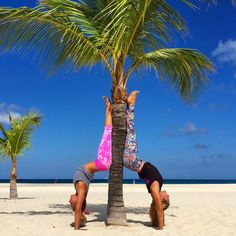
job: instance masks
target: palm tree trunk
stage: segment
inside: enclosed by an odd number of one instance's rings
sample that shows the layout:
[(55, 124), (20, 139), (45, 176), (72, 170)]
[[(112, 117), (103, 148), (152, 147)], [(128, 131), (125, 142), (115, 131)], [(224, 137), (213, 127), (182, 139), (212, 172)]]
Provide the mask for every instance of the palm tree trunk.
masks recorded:
[(18, 198), (17, 190), (16, 179), (17, 175), (16, 177), (16, 158), (12, 158), (12, 167), (10, 179), (10, 198), (14, 199)]
[(114, 104), (113, 111), (113, 122), (112, 145), (112, 163), (109, 174), (109, 184), (108, 197), (107, 216), (106, 225), (127, 225), (127, 220), (125, 211), (124, 207), (123, 194), (123, 156), (126, 134), (126, 109), (125, 104)]

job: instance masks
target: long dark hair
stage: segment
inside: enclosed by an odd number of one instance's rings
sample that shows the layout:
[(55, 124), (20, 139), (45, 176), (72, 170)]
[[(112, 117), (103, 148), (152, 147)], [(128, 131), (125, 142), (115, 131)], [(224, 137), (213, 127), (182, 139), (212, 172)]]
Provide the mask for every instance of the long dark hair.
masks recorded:
[[(159, 226), (158, 223), (158, 218), (156, 209), (155, 209), (156, 207), (153, 201), (150, 206), (149, 214), (150, 218), (151, 224), (153, 227), (157, 227)], [(169, 207), (169, 203), (164, 199), (163, 198), (162, 203), (163, 210), (165, 210)]]

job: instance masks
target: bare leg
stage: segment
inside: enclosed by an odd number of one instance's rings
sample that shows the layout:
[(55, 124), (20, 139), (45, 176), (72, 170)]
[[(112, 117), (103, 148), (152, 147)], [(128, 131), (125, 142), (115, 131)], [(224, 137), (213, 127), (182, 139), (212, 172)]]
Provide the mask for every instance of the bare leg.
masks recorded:
[(105, 100), (106, 110), (106, 115), (105, 122), (105, 126), (112, 126), (112, 108), (113, 108), (109, 100), (106, 96), (103, 96), (104, 102)]
[(132, 92), (131, 92), (127, 100), (128, 105), (130, 106), (131, 105), (135, 105), (137, 96), (139, 93), (139, 91), (137, 90)]
[[(88, 163), (85, 165), (85, 169), (91, 173), (96, 173), (94, 172), (108, 170), (110, 166), (111, 162), (111, 154), (109, 155), (111, 147), (111, 140), (112, 120), (112, 108), (113, 108), (109, 100), (105, 95), (103, 98), (105, 102), (106, 108), (105, 126), (103, 136), (100, 144), (98, 150), (98, 156), (96, 160)], [(104, 149), (106, 149), (106, 151), (104, 154)], [(101, 164), (102, 162), (102, 166)]]
[(105, 125), (103, 135), (100, 144), (98, 148), (98, 154), (96, 159), (93, 163), (92, 167), (94, 172), (99, 171), (106, 171), (110, 168), (112, 161), (111, 147), (112, 143), (112, 106), (107, 97), (105, 95), (103, 98), (105, 102), (106, 108), (106, 112)]
[(126, 113), (127, 125), (127, 134), (125, 143), (125, 147), (123, 159), (123, 163), (125, 167), (131, 170), (136, 171), (137, 171), (140, 166), (142, 162), (141, 160), (138, 160), (138, 153), (136, 139), (136, 134), (134, 124), (134, 106), (136, 101), (136, 97), (139, 92), (140, 91), (135, 91), (131, 93), (127, 100), (128, 104), (127, 115)]

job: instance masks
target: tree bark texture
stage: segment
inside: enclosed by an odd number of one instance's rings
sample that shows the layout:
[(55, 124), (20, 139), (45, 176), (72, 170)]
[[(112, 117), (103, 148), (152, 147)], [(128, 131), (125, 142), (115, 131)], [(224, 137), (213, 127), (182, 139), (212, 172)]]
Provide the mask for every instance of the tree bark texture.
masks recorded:
[(18, 198), (17, 188), (16, 181), (17, 176), (16, 175), (16, 162), (15, 157), (12, 161), (12, 167), (10, 179), (10, 197), (11, 199), (15, 199)]
[(125, 211), (124, 207), (123, 194), (123, 154), (125, 145), (126, 131), (126, 104), (114, 104), (113, 109), (113, 121), (112, 144), (112, 163), (109, 174), (109, 182), (108, 197), (107, 216), (106, 225), (127, 225), (127, 220)]

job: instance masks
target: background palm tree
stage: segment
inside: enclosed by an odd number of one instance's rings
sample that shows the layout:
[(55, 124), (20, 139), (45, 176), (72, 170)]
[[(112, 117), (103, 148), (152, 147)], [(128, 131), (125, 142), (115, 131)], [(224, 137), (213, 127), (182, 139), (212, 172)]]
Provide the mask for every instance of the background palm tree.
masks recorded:
[(10, 114), (9, 116), (11, 127), (9, 130), (6, 130), (0, 122), (0, 131), (2, 132), (3, 138), (0, 137), (0, 155), (4, 157), (10, 157), (12, 162), (12, 166), (10, 178), (10, 198), (18, 198), (16, 182), (17, 176), (16, 169), (17, 157), (22, 154), (23, 151), (31, 146), (31, 142), (30, 141), (32, 132), (35, 127), (39, 126), (41, 118), (38, 114), (30, 113), (25, 116), (15, 119), (14, 120)]
[[(122, 183), (123, 172), (122, 161), (126, 132), (125, 106), (127, 95), (126, 89), (128, 80), (133, 72), (142, 69), (148, 69), (156, 71), (156, 77), (164, 82), (167, 81), (178, 90), (180, 95), (184, 100), (188, 101), (198, 92), (201, 85), (207, 81), (207, 74), (213, 67), (209, 59), (195, 49), (165, 48), (172, 40), (171, 35), (172, 31), (183, 34), (186, 30), (184, 18), (164, 0), (86, 0), (82, 1), (60, 0), (41, 0), (39, 6), (33, 9), (25, 7), (17, 8), (0, 8), (0, 47), (5, 50), (23, 53), (31, 53), (41, 60), (46, 69), (52, 71), (64, 66), (71, 66), (71, 69), (78, 69), (82, 66), (92, 66), (101, 62), (109, 72), (112, 80), (112, 99), (114, 104), (113, 117), (113, 139), (112, 150), (113, 160), (109, 177), (108, 207), (107, 211), (108, 215), (106, 223), (111, 224), (123, 225), (127, 223), (124, 209)], [(181, 0), (192, 8), (193, 6), (189, 1)]]

